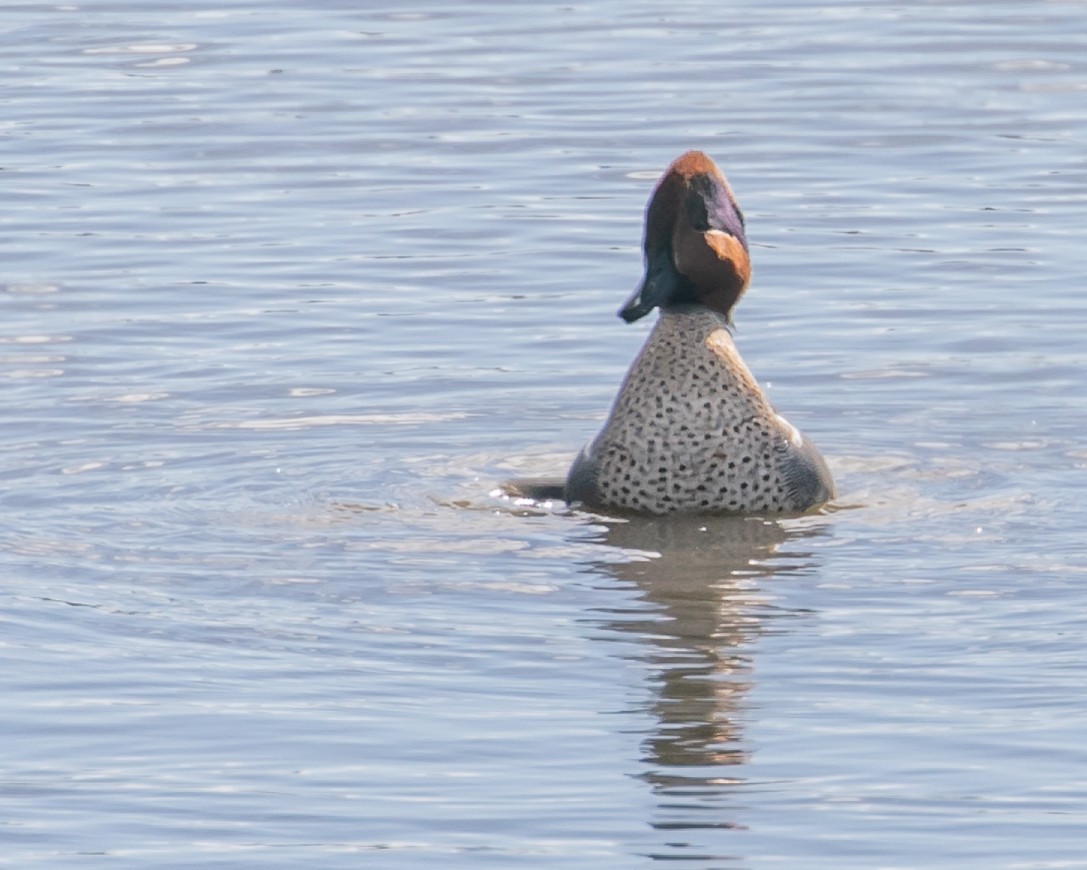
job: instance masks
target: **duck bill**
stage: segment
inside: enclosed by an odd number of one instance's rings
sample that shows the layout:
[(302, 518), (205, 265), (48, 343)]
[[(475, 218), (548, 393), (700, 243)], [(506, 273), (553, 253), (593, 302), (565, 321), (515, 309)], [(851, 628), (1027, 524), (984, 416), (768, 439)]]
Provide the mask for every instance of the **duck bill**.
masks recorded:
[(670, 252), (666, 248), (656, 254), (648, 261), (645, 277), (617, 314), (626, 322), (630, 323), (642, 318), (656, 307), (663, 306), (676, 299), (680, 289), (680, 276), (673, 264)]

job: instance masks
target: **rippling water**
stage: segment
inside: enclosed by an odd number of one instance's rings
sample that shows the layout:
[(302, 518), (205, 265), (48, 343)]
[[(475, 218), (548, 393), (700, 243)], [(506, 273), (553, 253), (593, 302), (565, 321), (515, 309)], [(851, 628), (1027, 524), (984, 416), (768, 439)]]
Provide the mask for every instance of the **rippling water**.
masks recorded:
[[(1083, 227), (1087, 4), (1080, 2), (775, 3), (400, 4), (94, 0), (68, 5), (17, 3), (4, 6), (0, 311), (2, 672), (0, 842), (11, 866), (510, 867), (1087, 867), (1085, 504)], [(613, 313), (640, 275), (641, 214), (655, 178), (675, 155), (703, 147), (727, 171), (748, 219), (756, 281), (737, 313), (739, 346), (778, 406), (822, 447), (841, 491), (826, 513), (799, 519), (629, 521), (507, 503), (491, 493), (510, 474), (558, 474), (596, 429), (649, 324), (626, 328)]]

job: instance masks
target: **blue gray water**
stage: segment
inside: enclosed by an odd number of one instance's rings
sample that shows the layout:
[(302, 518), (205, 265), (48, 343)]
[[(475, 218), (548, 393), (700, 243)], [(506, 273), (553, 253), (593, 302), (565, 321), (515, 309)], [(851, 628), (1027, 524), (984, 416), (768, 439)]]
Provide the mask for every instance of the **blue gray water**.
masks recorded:
[[(0, 864), (39, 867), (483, 868), (1087, 868), (1087, 546), (1083, 213), (1087, 204), (1085, 2), (596, 2), (572, 5), (252, 0), (4, 4), (0, 50), (0, 284), (0, 492)], [(649, 324), (622, 325), (614, 311), (640, 276), (641, 212), (658, 173), (684, 149), (704, 148), (725, 170), (747, 215), (756, 279), (737, 312), (739, 348), (780, 409), (821, 447), (838, 479), (839, 499), (822, 515), (782, 520), (627, 521), (502, 501), (493, 490), (508, 475), (559, 474), (599, 424)]]

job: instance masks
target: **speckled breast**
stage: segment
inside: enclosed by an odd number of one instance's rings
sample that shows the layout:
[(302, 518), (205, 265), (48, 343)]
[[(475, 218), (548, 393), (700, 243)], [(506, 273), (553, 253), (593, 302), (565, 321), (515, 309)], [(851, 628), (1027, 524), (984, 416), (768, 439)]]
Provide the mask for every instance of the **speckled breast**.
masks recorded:
[(629, 371), (606, 424), (589, 449), (593, 472), (593, 501), (599, 506), (656, 514), (684, 511), (764, 512), (806, 509), (814, 499), (799, 483), (819, 470), (802, 467), (812, 452), (822, 466), (822, 458), (803, 442), (799, 432), (774, 410), (737, 351), (723, 316), (707, 309), (695, 306), (665, 310)]

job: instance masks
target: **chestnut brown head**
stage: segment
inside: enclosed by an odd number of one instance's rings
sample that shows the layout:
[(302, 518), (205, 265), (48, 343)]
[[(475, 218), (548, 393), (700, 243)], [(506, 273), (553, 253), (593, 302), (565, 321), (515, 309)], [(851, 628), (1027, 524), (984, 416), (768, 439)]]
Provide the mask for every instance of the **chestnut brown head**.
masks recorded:
[(618, 314), (626, 321), (632, 322), (648, 314), (653, 308), (684, 304), (700, 304), (720, 313), (730, 320), (732, 309), (748, 285), (751, 270), (742, 213), (723, 174), (708, 156), (698, 151), (688, 151), (672, 163), (656, 187), (647, 209), (644, 244), (646, 272), (643, 280)]

